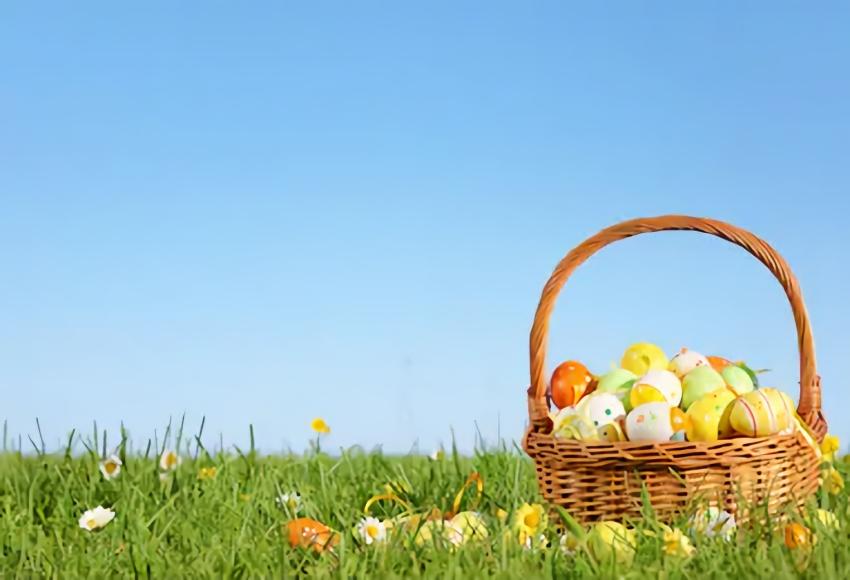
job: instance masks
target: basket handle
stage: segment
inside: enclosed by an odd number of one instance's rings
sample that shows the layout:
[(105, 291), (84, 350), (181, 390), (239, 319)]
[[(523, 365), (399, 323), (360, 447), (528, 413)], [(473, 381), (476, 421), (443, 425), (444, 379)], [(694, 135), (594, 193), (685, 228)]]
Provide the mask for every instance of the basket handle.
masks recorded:
[(528, 390), (528, 411), (532, 429), (547, 431), (552, 428), (548, 413), (547, 384), (545, 373), (545, 361), (550, 317), (557, 297), (565, 283), (574, 270), (597, 251), (613, 242), (640, 234), (661, 231), (697, 231), (719, 237), (742, 247), (764, 264), (774, 275), (783, 287), (790, 303), (796, 324), (800, 364), (800, 395), (798, 413), (820, 439), (825, 435), (827, 426), (822, 411), (820, 378), (817, 374), (814, 344), (809, 318), (797, 280), (784, 259), (767, 243), (748, 231), (717, 220), (678, 215), (656, 217), (632, 219), (607, 228), (587, 239), (568, 253), (558, 264), (543, 290), (530, 335), (530, 373), (531, 385)]

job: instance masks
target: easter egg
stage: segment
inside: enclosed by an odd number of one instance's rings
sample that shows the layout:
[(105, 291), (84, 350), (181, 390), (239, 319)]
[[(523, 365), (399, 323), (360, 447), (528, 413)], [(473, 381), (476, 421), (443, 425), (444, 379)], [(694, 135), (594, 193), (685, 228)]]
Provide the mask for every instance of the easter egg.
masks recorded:
[(619, 422), (614, 422), (602, 426), (598, 428), (598, 436), (601, 441), (613, 442), (624, 441), (627, 439)]
[(728, 365), (721, 371), (721, 375), (729, 388), (737, 395), (741, 395), (753, 391), (755, 387), (752, 379), (748, 373), (743, 369), (735, 365)]
[(777, 434), (787, 428), (794, 420), (795, 413), (792, 400), (787, 394), (772, 388), (762, 388), (743, 395), (737, 398), (732, 405), (729, 417), (730, 424), (736, 432), (753, 437), (759, 437)]
[(720, 388), (704, 396), (692, 404), (688, 409), (687, 413), (686, 436), (689, 441), (705, 441), (709, 442), (718, 440), (720, 433), (720, 427), (721, 421), (727, 408), (735, 399), (735, 394), (728, 389)]
[(686, 375), (682, 382), (683, 395), (682, 396), (682, 408), (687, 410), (692, 403), (706, 395), (720, 388), (725, 388), (726, 384), (721, 374), (709, 366), (698, 366)]
[(588, 548), (594, 559), (599, 563), (608, 562), (613, 560), (622, 565), (630, 565), (633, 560), (637, 545), (636, 534), (634, 530), (628, 529), (619, 522), (611, 521), (605, 521), (594, 524), (586, 538)]
[(635, 407), (626, 417), (625, 431), (629, 441), (669, 441), (676, 432), (685, 429), (686, 421), (685, 414), (677, 407), (672, 407), (666, 402), (651, 402)]
[(667, 369), (669, 362), (664, 352), (656, 345), (649, 343), (637, 343), (630, 346), (625, 352), (622, 358), (621, 367), (639, 376), (646, 374), (649, 370), (660, 369)]
[(633, 407), (645, 402), (649, 402), (657, 400), (652, 392), (648, 391), (648, 400), (642, 401), (641, 393), (646, 390), (641, 387), (650, 387), (660, 392), (662, 396), (662, 400), (666, 400), (671, 406), (678, 406), (682, 397), (682, 388), (681, 383), (677, 376), (672, 372), (667, 370), (652, 370), (634, 382), (630, 398)]
[(716, 356), (706, 356), (707, 359), (711, 367), (720, 372), (727, 366), (733, 364), (728, 360), (722, 357)]
[(559, 408), (563, 408), (574, 405), (587, 393), (592, 391), (593, 376), (582, 363), (575, 361), (566, 361), (557, 367), (553, 373), (550, 384), (551, 394), (553, 403)]
[(601, 426), (616, 422), (619, 419), (625, 417), (625, 410), (623, 405), (617, 396), (611, 393), (605, 393), (595, 392), (583, 399), (576, 407), (578, 412), (586, 416), (593, 424), (597, 428)]
[(449, 521), (449, 526), (461, 532), (463, 542), (469, 541), (473, 539), (482, 539), (487, 538), (489, 534), (484, 521), (479, 513), (471, 511), (465, 511), (457, 514)]
[(630, 408), (632, 409), (643, 404), (651, 402), (666, 402), (666, 398), (662, 392), (654, 387), (649, 385), (642, 384), (640, 385), (633, 386), (629, 394), (629, 398)]
[(634, 382), (638, 377), (632, 372), (622, 368), (618, 368), (607, 373), (599, 378), (596, 388), (596, 392), (608, 392), (617, 395), (626, 407), (629, 411), (628, 400), (629, 392)]
[(703, 355), (695, 351), (683, 348), (670, 360), (669, 369), (680, 379), (690, 372), (690, 371), (699, 366), (710, 366), (709, 360)]

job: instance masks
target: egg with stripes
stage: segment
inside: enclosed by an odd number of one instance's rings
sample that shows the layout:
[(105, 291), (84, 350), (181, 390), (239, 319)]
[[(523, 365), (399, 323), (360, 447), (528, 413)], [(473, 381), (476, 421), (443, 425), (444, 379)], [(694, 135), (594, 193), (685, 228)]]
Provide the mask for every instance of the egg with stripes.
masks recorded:
[(777, 434), (787, 429), (794, 420), (794, 405), (790, 397), (784, 392), (771, 388), (761, 388), (738, 397), (732, 404), (729, 416), (729, 422), (732, 428), (738, 433), (753, 437), (762, 437)]

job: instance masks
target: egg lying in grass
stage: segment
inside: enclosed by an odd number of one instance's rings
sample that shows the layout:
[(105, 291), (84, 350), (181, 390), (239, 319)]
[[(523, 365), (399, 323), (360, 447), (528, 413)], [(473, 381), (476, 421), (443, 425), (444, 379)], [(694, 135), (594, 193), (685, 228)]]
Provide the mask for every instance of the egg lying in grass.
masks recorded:
[(638, 377), (633, 372), (620, 368), (611, 370), (611, 371), (600, 377), (596, 387), (596, 392), (605, 392), (614, 394), (622, 401), (627, 411), (631, 408), (629, 405), (629, 392), (633, 384)]
[(673, 372), (666, 370), (651, 370), (643, 376), (635, 381), (630, 393), (630, 403), (633, 408), (647, 402), (665, 401), (672, 406), (678, 406), (682, 398), (682, 384)]
[(622, 358), (621, 367), (639, 376), (645, 375), (648, 371), (658, 369), (666, 369), (669, 363), (668, 359), (664, 352), (656, 345), (649, 343), (637, 343), (630, 346), (625, 352)]
[(728, 436), (732, 433), (729, 424), (730, 406), (736, 397), (732, 390), (721, 388), (709, 393), (692, 404), (687, 410), (686, 436), (689, 441), (704, 441), (709, 442), (716, 441), (723, 436)]
[(682, 396), (682, 407), (686, 410), (696, 401), (706, 395), (720, 388), (725, 388), (726, 383), (720, 373), (709, 366), (698, 366), (686, 375), (682, 382), (683, 395)]
[(587, 417), (597, 429), (608, 424), (614, 423), (625, 416), (625, 410), (623, 404), (616, 395), (609, 393), (594, 392), (583, 399), (577, 406), (577, 411)]
[(670, 406), (667, 402), (650, 402), (636, 407), (627, 415), (625, 432), (630, 441), (639, 441), (658, 442), (669, 441), (676, 432), (684, 430), (686, 425), (686, 417), (684, 412), (677, 407)]
[(627, 528), (618, 522), (610, 521), (596, 522), (588, 533), (586, 539), (588, 549), (593, 557), (600, 565), (613, 561), (619, 564), (629, 566), (633, 561), (637, 546), (636, 531)]
[(584, 395), (593, 390), (594, 384), (593, 376), (583, 364), (577, 361), (566, 361), (557, 367), (553, 373), (550, 384), (552, 402), (560, 409), (575, 405)]
[(729, 417), (730, 424), (736, 432), (752, 437), (760, 437), (773, 435), (781, 432), (789, 427), (794, 420), (795, 412), (792, 400), (787, 394), (772, 388), (762, 388), (738, 397), (732, 405)]
[(742, 395), (753, 391), (755, 387), (754, 383), (750, 375), (741, 367), (734, 365), (728, 365), (721, 371), (721, 375), (729, 388), (737, 395)]
[(668, 368), (680, 379), (698, 366), (710, 366), (708, 358), (697, 352), (683, 347), (671, 360)]

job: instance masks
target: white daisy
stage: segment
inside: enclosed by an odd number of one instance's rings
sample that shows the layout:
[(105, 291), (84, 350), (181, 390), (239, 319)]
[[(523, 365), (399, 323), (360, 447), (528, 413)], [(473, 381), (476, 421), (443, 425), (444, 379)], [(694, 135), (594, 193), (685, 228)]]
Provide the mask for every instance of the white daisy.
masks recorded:
[(383, 543), (386, 539), (386, 529), (385, 524), (376, 518), (372, 517), (364, 517), (357, 526), (357, 531), (363, 541), (368, 545), (375, 543)]
[(436, 461), (440, 461), (443, 460), (445, 456), (445, 453), (442, 448), (434, 450), (429, 456), (432, 460)]
[(110, 480), (118, 477), (121, 471), (122, 462), (119, 457), (113, 454), (99, 463), (99, 468), (104, 478)]
[(293, 515), (297, 514), (301, 507), (302, 503), (300, 494), (294, 491), (289, 493), (282, 493), (275, 499), (278, 506)]
[(538, 537), (536, 542), (531, 541), (533, 539), (531, 535), (525, 535), (525, 540), (522, 546), (527, 550), (542, 548), (548, 547), (548, 540), (544, 534), (540, 534)]
[(560, 548), (563, 553), (568, 556), (574, 556), (577, 552), (580, 545), (578, 539), (573, 535), (568, 532), (560, 535), (559, 544)]
[(694, 534), (703, 534), (710, 538), (717, 537), (721, 538), (727, 541), (731, 539), (735, 532), (737, 527), (734, 515), (725, 510), (721, 510), (713, 505), (705, 510), (698, 511), (691, 519), (691, 532)]
[(160, 458), (160, 469), (163, 471), (170, 471), (175, 469), (182, 463), (182, 459), (175, 450), (168, 450), (164, 450)]
[(92, 531), (103, 527), (109, 523), (115, 516), (113, 509), (105, 508), (99, 505), (96, 508), (85, 511), (79, 520), (79, 526), (86, 531)]

